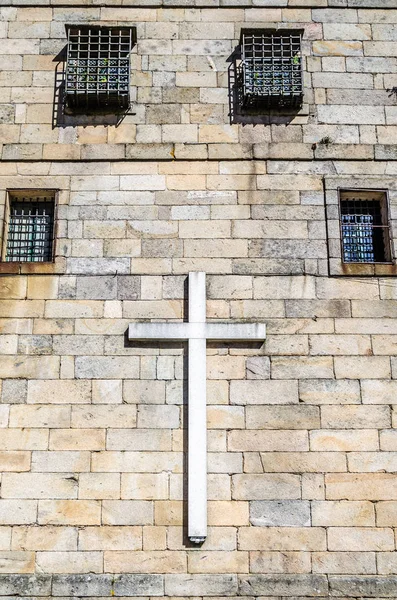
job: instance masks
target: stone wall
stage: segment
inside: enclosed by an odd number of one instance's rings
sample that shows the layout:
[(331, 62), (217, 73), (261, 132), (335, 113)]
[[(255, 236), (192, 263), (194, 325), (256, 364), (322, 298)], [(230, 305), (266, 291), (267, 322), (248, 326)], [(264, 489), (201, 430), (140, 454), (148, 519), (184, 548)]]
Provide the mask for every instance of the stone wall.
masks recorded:
[[(376, 269), (369, 278), (353, 268), (342, 277), (329, 276), (338, 267), (329, 252), (329, 240), (334, 240), (338, 188), (388, 189), (392, 231), (396, 232), (396, 99), (391, 91), (397, 82), (397, 10), (379, 10), (378, 0), (270, 0), (268, 7), (188, 8), (126, 8), (114, 6), (52, 7), (44, 0), (39, 7), (9, 5), (0, 9), (3, 60), (0, 75), (0, 141), (3, 153), (0, 165), (0, 218), (4, 220), (8, 189), (57, 189), (56, 259), (52, 265), (0, 263), (0, 596), (8, 598), (150, 597), (279, 599), (340, 598), (396, 598), (397, 452), (395, 401), (397, 389), (397, 285), (392, 268)], [(129, 322), (186, 319), (186, 273), (199, 270), (207, 271), (207, 320), (266, 322), (268, 334), (264, 345), (212, 344), (208, 346), (208, 538), (202, 547), (190, 546), (186, 533), (186, 350), (182, 344), (135, 344), (125, 341)], [(53, 122), (54, 57), (65, 45), (64, 24), (79, 20), (136, 24), (139, 39), (132, 56), (134, 111), (120, 125), (75, 121)], [(226, 67), (244, 21), (245, 26), (283, 23), (289, 27), (305, 27), (305, 106), (288, 124), (271, 113), (260, 124), (229, 124)]]
[[(2, 54), (0, 132), (3, 160), (34, 160), (207, 159), (337, 159), (383, 160), (397, 157), (395, 144), (397, 119), (396, 95), (391, 91), (396, 87), (397, 56), (397, 11), (364, 9), (282, 8), (277, 0), (271, 8), (155, 8), (81, 7), (77, 8), (15, 7), (0, 8), (0, 50)], [(77, 23), (125, 24), (136, 26), (137, 42), (131, 56), (132, 80), (132, 109), (115, 128), (115, 116), (102, 117), (65, 115), (61, 107), (59, 88), (62, 84), (63, 53), (66, 43), (65, 25)], [(228, 69), (242, 29), (264, 27), (304, 28), (303, 46), (305, 95), (303, 107), (298, 114), (281, 114), (276, 112), (243, 118), (243, 126), (231, 123), (228, 95)]]

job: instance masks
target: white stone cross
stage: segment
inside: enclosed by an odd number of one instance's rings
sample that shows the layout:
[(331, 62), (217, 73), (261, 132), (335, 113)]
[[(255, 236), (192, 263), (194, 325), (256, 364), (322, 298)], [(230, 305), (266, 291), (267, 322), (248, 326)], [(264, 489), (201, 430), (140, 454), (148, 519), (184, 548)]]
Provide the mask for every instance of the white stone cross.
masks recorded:
[(195, 543), (202, 543), (207, 535), (207, 455), (206, 400), (206, 341), (264, 341), (266, 334), (265, 324), (253, 324), (206, 323), (206, 293), (204, 272), (189, 272), (188, 322), (170, 323), (134, 323), (129, 325), (128, 337), (130, 341), (147, 341), (151, 340), (166, 341), (188, 341), (188, 538)]

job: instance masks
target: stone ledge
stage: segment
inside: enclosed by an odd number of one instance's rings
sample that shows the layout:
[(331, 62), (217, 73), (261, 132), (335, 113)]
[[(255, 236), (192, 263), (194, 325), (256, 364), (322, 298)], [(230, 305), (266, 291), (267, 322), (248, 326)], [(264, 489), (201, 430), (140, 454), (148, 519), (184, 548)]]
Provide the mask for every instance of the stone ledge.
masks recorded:
[[(146, 6), (150, 7), (165, 6), (168, 8), (199, 6), (201, 9), (206, 7), (215, 8), (219, 6), (236, 8), (236, 0), (218, 0), (214, 2), (210, 0), (158, 0), (154, 4), (153, 0), (142, 0), (138, 2), (135, 0), (103, 0), (103, 2), (96, 2), (96, 6), (113, 8), (118, 7), (141, 7)], [(312, 0), (303, 6), (307, 8), (377, 8), (385, 10), (396, 9), (395, 0)], [(3, 0), (2, 6), (7, 7), (49, 6), (54, 7), (65, 7), (75, 6), (92, 8), (92, 0)], [(239, 8), (253, 7), (292, 8), (297, 8), (297, 0), (243, 0), (238, 5)]]
[(227, 598), (240, 596), (246, 600), (256, 595), (273, 600), (313, 600), (326, 600), (332, 598), (348, 598), (352, 600), (360, 600), (364, 597), (378, 600), (395, 599), (397, 595), (397, 576), (371, 576), (307, 574), (303, 575), (278, 574), (270, 575), (244, 575), (239, 577), (238, 588), (236, 575), (221, 574), (213, 575), (200, 575), (182, 574), (178, 575), (134, 574), (113, 575), (109, 574), (87, 574), (79, 575), (69, 574), (67, 575), (0, 575), (0, 597), (21, 597), (27, 599), (51, 598), (56, 599), (62, 597), (63, 600), (79, 597), (95, 599), (117, 597), (151, 597), (165, 596), (168, 592), (175, 596), (187, 597), (192, 596), (210, 597), (214, 596)]

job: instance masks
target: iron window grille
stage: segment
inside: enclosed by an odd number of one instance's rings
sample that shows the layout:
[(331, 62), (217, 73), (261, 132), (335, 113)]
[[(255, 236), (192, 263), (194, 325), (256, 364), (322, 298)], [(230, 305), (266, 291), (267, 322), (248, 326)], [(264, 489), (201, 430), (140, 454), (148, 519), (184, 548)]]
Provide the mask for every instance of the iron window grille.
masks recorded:
[(387, 196), (385, 192), (369, 191), (340, 191), (340, 222), (342, 253), (342, 259), (344, 263), (391, 263), (391, 239), (388, 213)]
[(240, 41), (241, 51), (241, 58), (236, 66), (237, 78), (240, 89), (240, 105), (246, 109), (258, 107), (275, 107), (298, 108), (302, 105), (303, 97), (303, 76), (301, 46), (303, 32), (299, 30), (255, 30), (242, 32)]
[(5, 261), (10, 262), (49, 262), (53, 260), (54, 234), (55, 192), (47, 195), (38, 194), (26, 195), (10, 195), (7, 238), (5, 252)]
[(120, 28), (81, 26), (67, 26), (67, 59), (65, 81), (65, 99), (67, 107), (74, 112), (106, 111), (117, 112), (128, 110), (130, 102), (130, 54), (132, 49), (134, 28)]

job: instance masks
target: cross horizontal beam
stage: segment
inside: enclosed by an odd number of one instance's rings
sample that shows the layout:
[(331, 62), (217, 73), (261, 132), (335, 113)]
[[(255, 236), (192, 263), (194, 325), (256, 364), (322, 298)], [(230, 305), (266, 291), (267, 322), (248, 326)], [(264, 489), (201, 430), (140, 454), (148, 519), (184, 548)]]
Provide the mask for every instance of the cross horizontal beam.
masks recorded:
[(220, 341), (237, 342), (241, 341), (250, 342), (259, 341), (263, 342), (266, 336), (266, 324), (248, 323), (241, 324), (217, 323), (148, 323), (134, 323), (129, 325), (128, 336), (129, 340), (144, 341), (156, 340), (159, 341), (185, 341), (191, 339), (202, 339), (212, 341)]

